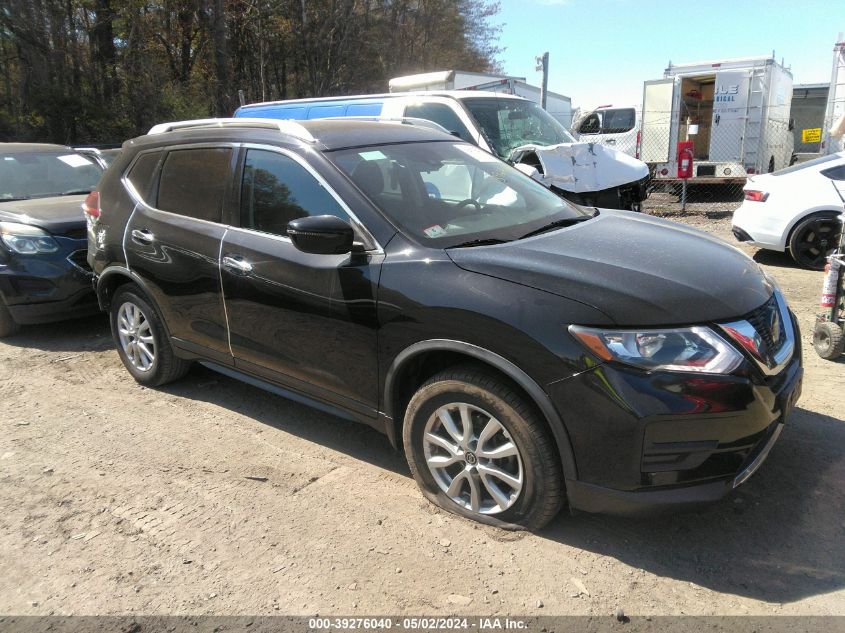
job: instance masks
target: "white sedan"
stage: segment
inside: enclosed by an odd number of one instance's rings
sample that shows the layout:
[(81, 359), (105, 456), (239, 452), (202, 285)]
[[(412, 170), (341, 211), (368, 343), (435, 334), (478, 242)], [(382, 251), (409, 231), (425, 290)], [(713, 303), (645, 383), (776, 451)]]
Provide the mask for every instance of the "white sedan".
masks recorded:
[(761, 248), (782, 252), (788, 250), (792, 258), (801, 266), (812, 269), (822, 269), (826, 262), (826, 257), (838, 244), (840, 225), (838, 216), (843, 210), (843, 201), (835, 187), (845, 188), (845, 152), (840, 152), (788, 167), (773, 173), (750, 177), (744, 187), (744, 202), (734, 213), (732, 221), (734, 235), (738, 240)]

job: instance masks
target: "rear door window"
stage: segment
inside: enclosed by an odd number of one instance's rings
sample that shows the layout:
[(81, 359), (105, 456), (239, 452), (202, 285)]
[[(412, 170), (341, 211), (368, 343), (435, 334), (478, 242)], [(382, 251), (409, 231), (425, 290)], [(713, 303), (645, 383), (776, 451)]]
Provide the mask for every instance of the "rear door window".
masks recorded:
[(162, 168), (158, 191), (157, 208), (189, 217), (214, 222), (221, 222), (223, 204), (226, 185), (229, 179), (232, 152), (232, 148), (195, 148), (174, 150), (168, 153)]

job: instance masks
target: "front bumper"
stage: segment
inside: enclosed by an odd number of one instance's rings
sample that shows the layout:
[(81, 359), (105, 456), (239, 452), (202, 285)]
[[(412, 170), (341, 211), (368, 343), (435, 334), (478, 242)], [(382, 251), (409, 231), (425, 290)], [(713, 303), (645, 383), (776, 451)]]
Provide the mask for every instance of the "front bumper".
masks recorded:
[(776, 376), (766, 376), (748, 360), (735, 376), (700, 376), (667, 372), (646, 372), (616, 364), (604, 364), (548, 387), (553, 400), (561, 412), (571, 440), (576, 462), (577, 480), (566, 480), (570, 508), (583, 511), (631, 514), (717, 501), (750, 477), (764, 461), (781, 432), (800, 393), (803, 373), (799, 346), (790, 361)]
[(44, 323), (96, 313), (98, 309), (96, 298), (92, 285), (92, 274), (86, 260), (87, 240), (53, 237), (60, 246), (59, 252), (44, 256), (20, 256), (4, 252), (0, 264), (0, 297), (17, 323), (24, 324)]
[(580, 205), (603, 208), (627, 210), (639, 210), (642, 202), (648, 197), (650, 178), (647, 176), (639, 180), (602, 190), (576, 193), (553, 187), (553, 191), (559, 195)]

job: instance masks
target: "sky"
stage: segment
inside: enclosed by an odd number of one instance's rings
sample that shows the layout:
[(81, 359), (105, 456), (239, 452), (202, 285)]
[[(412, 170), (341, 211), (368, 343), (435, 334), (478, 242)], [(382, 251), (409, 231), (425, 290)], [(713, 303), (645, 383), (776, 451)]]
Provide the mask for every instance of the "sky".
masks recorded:
[(501, 12), (494, 20), (502, 26), (500, 44), (505, 50), (499, 57), (506, 74), (526, 77), (529, 83), (540, 86), (542, 73), (535, 71), (535, 57), (546, 51), (550, 54), (549, 90), (569, 96), (574, 106), (586, 110), (602, 104), (638, 105), (642, 102), (643, 81), (661, 78), (669, 60), (677, 64), (691, 62), (775, 54), (777, 60), (791, 67), (794, 83), (826, 83), (830, 81), (833, 46), (840, 32), (845, 32), (845, 0), (711, 0), (681, 3), (664, 0), (501, 0)]

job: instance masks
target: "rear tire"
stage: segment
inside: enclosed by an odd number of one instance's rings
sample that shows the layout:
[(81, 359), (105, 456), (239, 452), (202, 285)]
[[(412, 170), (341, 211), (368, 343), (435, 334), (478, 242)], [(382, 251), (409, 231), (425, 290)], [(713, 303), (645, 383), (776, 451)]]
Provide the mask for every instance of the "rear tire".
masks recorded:
[(428, 500), (447, 510), (474, 520), (508, 529), (538, 530), (549, 522), (558, 512), (565, 498), (561, 466), (555, 445), (543, 421), (530, 404), (512, 387), (502, 380), (473, 365), (462, 365), (442, 371), (425, 382), (412, 397), (404, 418), (403, 435), (406, 457), (415, 480)]
[(19, 330), (20, 326), (14, 319), (1, 297), (0, 299), (0, 338), (11, 336)]
[(155, 387), (177, 380), (186, 374), (191, 365), (190, 361), (179, 358), (174, 353), (161, 318), (148, 299), (135, 286), (122, 287), (115, 295), (110, 303), (110, 320), (113, 337), (121, 360), (126, 368), (136, 381), (145, 386)]
[(845, 336), (842, 329), (838, 324), (829, 321), (816, 323), (813, 335), (813, 346), (820, 357), (826, 360), (836, 360), (845, 350)]
[(794, 261), (803, 267), (814, 270), (823, 270), (826, 263), (828, 254), (838, 245), (840, 224), (835, 214), (829, 213), (812, 215), (800, 221), (793, 229), (789, 241), (789, 251)]

